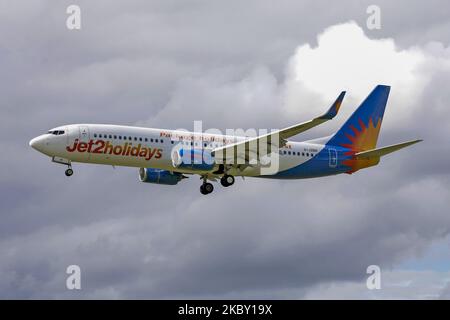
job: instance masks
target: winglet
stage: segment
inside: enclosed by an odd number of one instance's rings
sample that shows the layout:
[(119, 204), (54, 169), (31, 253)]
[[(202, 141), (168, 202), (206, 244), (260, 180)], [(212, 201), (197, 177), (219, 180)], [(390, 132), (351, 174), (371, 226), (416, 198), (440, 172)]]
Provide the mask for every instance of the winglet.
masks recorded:
[(319, 117), (319, 119), (325, 119), (329, 120), (334, 118), (337, 114), (344, 98), (346, 91), (342, 91), (336, 100), (329, 109), (326, 113)]

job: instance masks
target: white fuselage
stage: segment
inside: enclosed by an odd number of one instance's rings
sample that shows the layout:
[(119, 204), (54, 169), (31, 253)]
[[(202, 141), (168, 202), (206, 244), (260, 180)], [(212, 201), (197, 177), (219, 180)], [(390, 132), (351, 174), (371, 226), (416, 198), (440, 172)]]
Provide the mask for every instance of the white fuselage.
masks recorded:
[[(175, 147), (183, 146), (199, 149), (213, 150), (218, 147), (244, 140), (247, 137), (232, 136), (150, 128), (128, 126), (93, 124), (77, 124), (58, 127), (30, 141), (32, 147), (60, 162), (76, 162), (144, 168), (154, 168), (168, 170), (175, 170), (172, 161), (172, 152)], [(324, 146), (320, 144), (301, 142), (289, 142), (279, 150), (280, 156), (278, 171), (283, 171), (299, 165), (313, 158)], [(231, 169), (230, 174), (244, 176), (258, 176), (260, 171), (256, 168), (249, 166), (243, 170)], [(176, 168), (176, 172), (187, 173), (200, 173), (197, 171)]]

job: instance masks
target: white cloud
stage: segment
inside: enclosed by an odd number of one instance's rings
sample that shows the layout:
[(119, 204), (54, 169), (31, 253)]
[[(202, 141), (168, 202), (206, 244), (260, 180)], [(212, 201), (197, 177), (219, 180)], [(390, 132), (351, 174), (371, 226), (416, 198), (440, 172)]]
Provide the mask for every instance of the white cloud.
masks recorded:
[[(450, 60), (449, 49), (439, 42), (433, 42), (423, 47), (416, 46), (405, 49), (398, 48), (393, 38), (377, 39), (371, 39), (365, 34), (363, 29), (353, 22), (331, 26), (318, 36), (316, 48), (307, 43), (298, 47), (288, 66), (285, 97), (288, 109), (293, 110), (298, 109), (299, 100), (303, 101), (304, 90), (297, 90), (303, 88), (321, 97), (323, 101), (331, 101), (342, 90), (347, 90), (347, 99), (344, 103), (343, 117), (347, 117), (378, 83), (392, 86), (388, 111), (390, 122), (394, 120), (401, 125), (407, 125), (409, 121), (417, 121), (417, 115), (414, 111), (420, 108), (425, 108), (419, 102), (427, 86), (436, 73), (443, 70), (450, 71)], [(311, 116), (318, 112), (306, 109), (305, 113)]]
[(317, 38), (317, 46), (313, 47), (309, 44), (300, 45), (286, 64), (285, 78), (279, 82), (267, 67), (259, 66), (245, 76), (230, 68), (214, 69), (202, 74), (181, 78), (169, 101), (161, 111), (147, 120), (138, 123), (153, 126), (163, 123), (168, 123), (178, 126), (184, 124), (191, 125), (192, 120), (203, 119), (209, 126), (230, 128), (241, 127), (262, 127), (273, 128), (294, 123), (318, 115), (326, 109), (342, 90), (348, 90), (341, 117), (331, 124), (335, 126), (348, 117), (377, 84), (386, 84), (392, 86), (388, 110), (389, 118), (387, 122), (396, 122), (402, 127), (417, 119), (417, 115), (414, 111), (424, 107), (420, 102), (423, 95), (434, 76), (443, 70), (450, 70), (450, 49), (438, 42), (432, 42), (423, 47), (417, 46), (399, 50), (392, 38), (378, 39), (370, 39), (354, 21), (328, 27)]
[(412, 48), (404, 50), (397, 49), (393, 39), (370, 39), (364, 33), (363, 29), (353, 22), (328, 27), (323, 33), (318, 36), (318, 46), (313, 48), (308, 44), (300, 46), (292, 60), (293, 81), (299, 81), (312, 91), (321, 93), (331, 100), (340, 89), (347, 89), (359, 98), (363, 98), (375, 85), (380, 84), (391, 85), (395, 88), (407, 87), (413, 89), (419, 85), (422, 79), (416, 75), (416, 69), (425, 59), (421, 50)]

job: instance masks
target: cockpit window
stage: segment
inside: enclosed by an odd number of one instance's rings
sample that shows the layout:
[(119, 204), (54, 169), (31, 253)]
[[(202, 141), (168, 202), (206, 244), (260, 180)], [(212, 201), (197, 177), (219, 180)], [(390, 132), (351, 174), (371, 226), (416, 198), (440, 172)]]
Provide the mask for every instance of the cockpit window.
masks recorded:
[(65, 131), (63, 130), (51, 130), (47, 132), (50, 134), (57, 135), (61, 135), (65, 133)]

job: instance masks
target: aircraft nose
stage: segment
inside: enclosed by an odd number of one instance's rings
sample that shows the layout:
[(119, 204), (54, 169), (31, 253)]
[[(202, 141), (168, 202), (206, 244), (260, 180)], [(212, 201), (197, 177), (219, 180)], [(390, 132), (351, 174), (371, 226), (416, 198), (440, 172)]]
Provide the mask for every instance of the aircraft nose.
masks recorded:
[(31, 141), (30, 139), (29, 145), (34, 149), (38, 151), (42, 152), (43, 149), (45, 144), (45, 140), (44, 136), (39, 136), (35, 138), (34, 137)]

